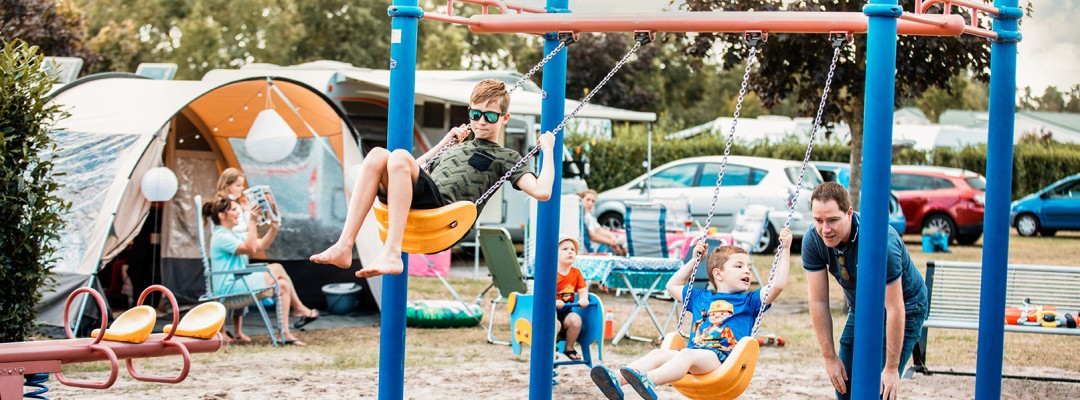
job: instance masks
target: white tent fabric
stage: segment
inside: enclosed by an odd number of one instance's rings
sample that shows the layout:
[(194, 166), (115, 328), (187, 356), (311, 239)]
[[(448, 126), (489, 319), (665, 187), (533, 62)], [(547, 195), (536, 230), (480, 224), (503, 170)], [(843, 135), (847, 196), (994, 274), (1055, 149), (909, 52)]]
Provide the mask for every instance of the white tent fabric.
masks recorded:
[[(85, 79), (55, 93), (51, 101), (72, 115), (58, 123), (52, 134), (61, 148), (54, 156), (58, 171), (65, 174), (53, 177), (63, 185), (61, 197), (73, 203), (72, 211), (65, 216), (66, 228), (61, 232), (59, 262), (52, 272), (57, 285), (43, 289), (43, 301), (36, 306), (37, 317), (47, 326), (64, 326), (62, 305), (67, 294), (78, 287), (93, 284), (101, 291), (93, 276), (104, 263), (116, 257), (140, 231), (149, 213), (150, 204), (141, 193), (140, 182), (144, 171), (160, 165), (171, 127), (178, 115), (196, 115), (190, 106), (200, 98), (223, 102), (238, 101), (228, 96), (210, 97), (234, 82), (164, 81), (130, 78)], [(308, 113), (316, 112), (316, 104), (325, 111), (336, 109), (325, 97), (300, 95), (314, 90), (292, 84), (290, 97), (305, 98), (310, 102), (303, 105)], [(344, 149), (353, 164), (362, 160), (356, 142), (351, 141)], [(210, 160), (210, 179), (201, 175), (195, 179), (208, 181), (212, 185), (216, 177), (215, 161)], [(343, 172), (338, 169), (337, 174), (327, 174), (331, 179), (337, 175), (337, 186), (340, 191)], [(348, 131), (345, 121), (338, 121), (339, 133)], [(344, 204), (346, 199), (314, 200)], [(328, 153), (336, 166), (339, 161), (332, 153)], [(172, 250), (167, 240), (163, 244), (168, 252)], [(167, 228), (162, 228), (163, 236), (168, 237)], [(178, 298), (183, 294), (174, 288)]]

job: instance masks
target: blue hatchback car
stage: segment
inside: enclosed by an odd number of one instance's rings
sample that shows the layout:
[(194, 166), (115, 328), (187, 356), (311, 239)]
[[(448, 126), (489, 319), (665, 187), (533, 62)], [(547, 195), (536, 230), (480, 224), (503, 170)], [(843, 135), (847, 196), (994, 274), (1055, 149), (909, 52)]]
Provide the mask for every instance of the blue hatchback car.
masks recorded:
[[(819, 171), (826, 182), (836, 182), (849, 189), (850, 175), (850, 165), (845, 163), (819, 161), (811, 162)], [(906, 227), (906, 219), (900, 206), (898, 198), (895, 192), (890, 192), (890, 203), (888, 224), (894, 228), (900, 235), (904, 234)]]
[(1060, 180), (1038, 191), (1013, 202), (1011, 206), (1010, 217), (1010, 224), (1017, 229), (1018, 233), (1023, 236), (1034, 236), (1038, 234), (1045, 236), (1053, 236), (1058, 230), (1080, 230), (1080, 172)]

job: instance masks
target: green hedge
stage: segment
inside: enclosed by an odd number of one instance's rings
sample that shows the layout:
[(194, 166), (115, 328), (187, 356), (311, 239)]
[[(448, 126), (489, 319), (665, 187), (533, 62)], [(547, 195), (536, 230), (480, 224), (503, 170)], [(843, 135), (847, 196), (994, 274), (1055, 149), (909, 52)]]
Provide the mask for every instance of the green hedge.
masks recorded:
[[(589, 186), (599, 192), (619, 186), (646, 172), (647, 137), (644, 131), (632, 130), (611, 140), (586, 139), (580, 136), (568, 136), (566, 143), (588, 155), (591, 167)], [(1014, 150), (1013, 187), (1012, 196), (1016, 200), (1064, 177), (1080, 172), (1080, 145), (1056, 143), (1032, 142), (1017, 145)], [(932, 165), (967, 169), (986, 175), (986, 149), (984, 145), (957, 149), (941, 148), (929, 151), (905, 149), (894, 154), (893, 164)], [(722, 138), (708, 135), (678, 140), (665, 140), (659, 135), (654, 134), (652, 146), (652, 165), (656, 167), (682, 158), (711, 155), (722, 155), (725, 145)], [(730, 154), (796, 160), (803, 159), (806, 144), (795, 141), (749, 145), (735, 143)], [(815, 144), (811, 160), (849, 162), (851, 152), (846, 144), (827, 142)]]

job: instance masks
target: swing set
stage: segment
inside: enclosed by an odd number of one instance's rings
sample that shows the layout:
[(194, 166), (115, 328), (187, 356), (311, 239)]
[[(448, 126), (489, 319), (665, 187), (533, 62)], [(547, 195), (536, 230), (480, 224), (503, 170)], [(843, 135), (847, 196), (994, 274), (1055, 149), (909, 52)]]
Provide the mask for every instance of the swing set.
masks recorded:
[[(744, 33), (749, 54), (709, 213), (699, 240), (706, 239), (756, 54), (770, 33), (827, 33), (834, 50), (797, 185), (802, 184), (840, 53), (856, 34), (868, 34), (865, 131), (879, 132), (864, 141), (864, 203), (887, 205), (893, 89), (896, 35), (945, 36), (973, 35), (993, 40), (991, 95), (991, 118), (1001, 115), (1008, 121), (991, 128), (987, 180), (995, 173), (1005, 177), (1003, 186), (987, 184), (987, 232), (984, 247), (984, 260), (993, 252), (1004, 251), (1007, 260), (1009, 182), (1011, 178), (1012, 94), (1015, 90), (1015, 47), (1020, 38), (1016, 21), (1023, 15), (1015, 0), (998, 0), (994, 7), (969, 0), (916, 0), (915, 13), (906, 13), (892, 0), (873, 0), (860, 12), (668, 12), (657, 14), (569, 14), (568, 0), (549, 0), (545, 9), (517, 6), (495, 0), (457, 0), (481, 6), (481, 13), (467, 18), (453, 15), (454, 0), (447, 0), (446, 13), (426, 12), (413, 1), (402, 0), (389, 7), (392, 24), (389, 148), (411, 148), (411, 125), (397, 121), (412, 121), (412, 100), (415, 84), (416, 26), (420, 18), (468, 26), (473, 33), (530, 33), (544, 36), (547, 55), (510, 90), (515, 89), (545, 64), (553, 68), (545, 71), (542, 130), (556, 133), (556, 148), (563, 144), (559, 132), (640, 47), (652, 41), (656, 32), (715, 32)], [(858, 311), (853, 393), (858, 397), (876, 397), (880, 383), (878, 373), (862, 374), (858, 366), (880, 365), (882, 325), (862, 323), (884, 319), (884, 275), (876, 260), (885, 260), (883, 248), (887, 209), (867, 205), (863, 210), (864, 239), (860, 246), (870, 272), (859, 276), (859, 287), (869, 288)], [(634, 32), (635, 44), (574, 111), (564, 116), (566, 48), (581, 32)], [(459, 241), (475, 222), (476, 208), (539, 150), (537, 146), (473, 203), (461, 202), (431, 210), (411, 210), (402, 247), (407, 252), (429, 253), (444, 250)], [(707, 374), (686, 376), (672, 385), (683, 394), (694, 399), (726, 399), (738, 397), (751, 382), (759, 347), (754, 337), (766, 308), (763, 301), (749, 338), (742, 339), (720, 369)], [(383, 304), (379, 399), (402, 399), (404, 349), (404, 325), (394, 304), (403, 303), (406, 275), (388, 276)], [(555, 241), (559, 227), (538, 224), (535, 296), (554, 299)], [(1001, 369), (1001, 329), (993, 337), (993, 326), (980, 328), (980, 342), (985, 334), (999, 346), (980, 347), (980, 368), (990, 358), (976, 390), (1000, 395), (1000, 382), (992, 382)], [(530, 399), (550, 399), (552, 354), (534, 352), (531, 360)], [(1003, 315), (1004, 288), (995, 291), (994, 274), (983, 274), (984, 296), (983, 321), (1002, 321)], [(678, 349), (686, 344), (680, 331), (688, 306), (684, 304), (676, 329), (665, 337), (663, 348)], [(557, 197), (539, 205), (537, 221), (556, 221), (560, 204)], [(1004, 210), (1003, 230), (991, 231), (991, 202)], [(534, 307), (533, 321), (554, 321), (554, 307)], [(761, 298), (767, 298), (783, 247), (790, 243), (779, 244), (768, 282), (762, 289)], [(538, 325), (532, 341), (554, 343), (554, 332)], [(375, 204), (375, 213), (385, 240), (387, 220), (386, 205)], [(789, 227), (799, 197), (794, 191), (784, 228)], [(995, 18), (993, 30), (979, 25), (980, 14)], [(555, 163), (556, 186), (560, 184), (560, 163)], [(940, 4), (944, 14), (926, 14)], [(692, 285), (687, 284), (683, 298), (688, 299)], [(488, 13), (489, 7), (499, 9), (499, 14)], [(695, 276), (700, 254), (694, 261)], [(400, 336), (400, 341), (385, 340)]]

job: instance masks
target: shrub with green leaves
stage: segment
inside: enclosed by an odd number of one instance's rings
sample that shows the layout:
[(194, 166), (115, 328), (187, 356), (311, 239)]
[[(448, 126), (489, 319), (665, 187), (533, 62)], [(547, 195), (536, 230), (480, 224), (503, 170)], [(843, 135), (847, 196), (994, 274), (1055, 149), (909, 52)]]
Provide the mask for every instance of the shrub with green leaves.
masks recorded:
[(49, 136), (50, 127), (65, 115), (56, 104), (48, 104), (47, 95), (55, 79), (42, 69), (43, 57), (36, 48), (18, 39), (4, 43), (0, 56), (0, 133), (4, 139), (0, 143), (0, 184), (4, 189), (0, 199), (0, 301), (0, 342), (24, 341), (33, 329), (36, 316), (33, 308), (41, 297), (41, 289), (48, 281), (50, 269), (56, 260), (54, 255), (63, 223), (61, 215), (70, 205), (56, 195), (57, 184), (53, 179), (53, 164), (47, 157), (58, 149)]

